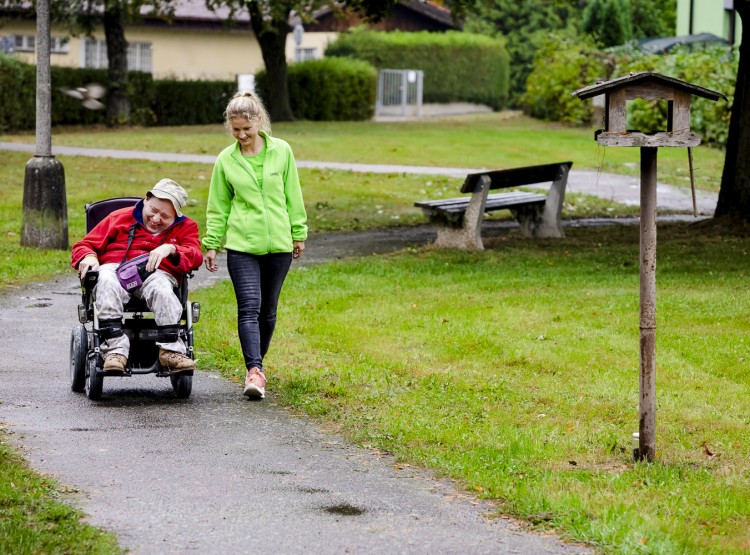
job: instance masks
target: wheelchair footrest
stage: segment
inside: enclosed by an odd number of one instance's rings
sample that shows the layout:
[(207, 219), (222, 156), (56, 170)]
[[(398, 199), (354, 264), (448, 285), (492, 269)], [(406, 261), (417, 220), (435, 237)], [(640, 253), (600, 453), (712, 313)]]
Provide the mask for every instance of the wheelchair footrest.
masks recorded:
[(156, 376), (161, 377), (177, 376), (181, 375), (188, 376), (194, 376), (194, 370), (163, 370), (156, 373)]

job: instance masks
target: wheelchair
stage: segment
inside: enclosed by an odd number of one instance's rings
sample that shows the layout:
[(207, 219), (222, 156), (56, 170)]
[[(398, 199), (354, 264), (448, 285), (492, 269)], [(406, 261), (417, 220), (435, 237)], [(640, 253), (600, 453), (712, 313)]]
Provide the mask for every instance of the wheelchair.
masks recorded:
[[(70, 346), (70, 371), (71, 389), (75, 392), (84, 392), (90, 400), (101, 399), (104, 378), (108, 376), (130, 377), (135, 375), (152, 373), (160, 377), (169, 377), (176, 397), (180, 399), (188, 399), (192, 391), (193, 370), (172, 374), (161, 367), (158, 356), (159, 350), (157, 343), (161, 334), (151, 312), (144, 301), (133, 296), (124, 307), (122, 330), (130, 339), (130, 351), (125, 373), (103, 371), (103, 358), (100, 352), (100, 345), (103, 340), (98, 318), (94, 311), (93, 291), (98, 279), (98, 271), (89, 271), (81, 281), (82, 299), (78, 307), (79, 323), (72, 330)], [(187, 355), (195, 360), (193, 326), (200, 318), (200, 303), (188, 301), (188, 281), (193, 273), (185, 276), (182, 283), (174, 290), (183, 307), (178, 333), (187, 347)], [(87, 233), (106, 216), (114, 210), (135, 205), (142, 197), (119, 197), (85, 205)]]

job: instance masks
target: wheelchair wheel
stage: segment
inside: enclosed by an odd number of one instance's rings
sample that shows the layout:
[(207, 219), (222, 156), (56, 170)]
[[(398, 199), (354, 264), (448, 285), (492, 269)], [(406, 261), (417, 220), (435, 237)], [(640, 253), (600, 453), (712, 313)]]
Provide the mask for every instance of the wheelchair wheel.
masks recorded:
[(186, 399), (190, 397), (192, 389), (192, 376), (177, 374), (169, 377), (174, 391), (178, 399)]
[(87, 366), (87, 372), (85, 384), (85, 391), (88, 398), (92, 400), (96, 400), (100, 399), (103, 387), (103, 376), (97, 376), (97, 369), (96, 356), (88, 357)]
[(86, 368), (88, 345), (88, 338), (86, 329), (81, 323), (72, 329), (70, 348), (70, 371), (71, 389), (75, 392), (83, 392), (85, 388), (86, 376)]

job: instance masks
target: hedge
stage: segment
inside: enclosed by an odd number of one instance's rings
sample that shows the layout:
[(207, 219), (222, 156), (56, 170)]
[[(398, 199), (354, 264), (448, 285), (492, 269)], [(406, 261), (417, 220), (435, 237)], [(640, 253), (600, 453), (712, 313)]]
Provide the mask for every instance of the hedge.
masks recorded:
[[(288, 69), (288, 80), (291, 109), (296, 119), (317, 121), (366, 120), (373, 118), (377, 85), (377, 72), (371, 65), (363, 61), (340, 58), (325, 58), (318, 60), (311, 60), (290, 65)], [(259, 95), (263, 98), (268, 98), (267, 83), (267, 73), (261, 70), (256, 76), (256, 85)]]
[(349, 57), (367, 61), (378, 69), (411, 69), (424, 71), (423, 101), (428, 103), (469, 102), (484, 104), (498, 110), (504, 107), (507, 101), (509, 85), (509, 57), (503, 40), (476, 34), (453, 31), (443, 33), (417, 32), (381, 32), (362, 29), (340, 34), (337, 40), (327, 47), (326, 56)]
[[(127, 92), (130, 104), (130, 123), (138, 125), (191, 125), (217, 123), (223, 122), (223, 113), (229, 98), (237, 90), (234, 81), (198, 81), (152, 80), (151, 74), (140, 72), (129, 72)], [(5, 96), (0, 106), (0, 128), (2, 132), (34, 129), (36, 118), (36, 67), (0, 54), (0, 90), (14, 92)], [(79, 100), (64, 94), (61, 89), (72, 89), (92, 83), (107, 84), (107, 69), (76, 68), (51, 66), (52, 98), (51, 125), (102, 125), (106, 123), (106, 111), (85, 109)]]

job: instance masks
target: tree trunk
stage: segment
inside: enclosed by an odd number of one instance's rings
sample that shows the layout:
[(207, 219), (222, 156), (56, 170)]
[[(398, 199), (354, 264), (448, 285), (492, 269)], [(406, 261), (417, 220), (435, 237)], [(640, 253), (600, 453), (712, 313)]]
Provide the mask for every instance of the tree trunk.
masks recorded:
[(252, 27), (260, 46), (267, 74), (268, 98), (263, 99), (268, 110), (272, 122), (289, 121), (294, 120), (289, 97), (287, 64), (285, 51), (287, 37), (290, 31), (288, 20), (290, 9), (285, 9), (283, 18), (276, 17), (270, 22), (264, 21), (260, 2), (255, 1), (247, 3)]
[(111, 127), (128, 124), (129, 119), (129, 101), (127, 96), (128, 80), (127, 53), (127, 42), (125, 38), (125, 7), (121, 0), (107, 0), (104, 4), (104, 14), (103, 18), (108, 60), (108, 76), (109, 84), (107, 102), (107, 125)]
[(750, 150), (750, 88), (748, 67), (750, 63), (750, 0), (736, 0), (734, 5), (742, 21), (742, 34), (739, 52), (739, 64), (726, 148), (725, 160), (715, 217), (738, 217), (746, 219), (750, 213), (750, 158), (747, 154)]

